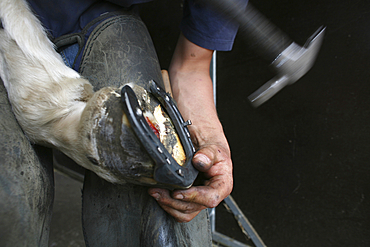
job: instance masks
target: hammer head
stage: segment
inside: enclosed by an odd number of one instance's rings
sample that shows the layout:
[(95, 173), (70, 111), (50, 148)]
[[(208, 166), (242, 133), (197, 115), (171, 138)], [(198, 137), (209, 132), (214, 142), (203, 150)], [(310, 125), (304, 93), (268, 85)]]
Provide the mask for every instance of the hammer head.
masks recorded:
[(257, 107), (265, 102), (287, 85), (292, 84), (298, 80), (310, 70), (314, 63), (322, 43), (325, 31), (325, 27), (320, 27), (307, 41), (303, 47), (300, 46), (293, 42), (282, 52), (280, 53), (272, 63), (273, 68), (277, 71), (277, 75), (272, 79), (267, 82), (252, 94), (248, 98), (253, 106)]

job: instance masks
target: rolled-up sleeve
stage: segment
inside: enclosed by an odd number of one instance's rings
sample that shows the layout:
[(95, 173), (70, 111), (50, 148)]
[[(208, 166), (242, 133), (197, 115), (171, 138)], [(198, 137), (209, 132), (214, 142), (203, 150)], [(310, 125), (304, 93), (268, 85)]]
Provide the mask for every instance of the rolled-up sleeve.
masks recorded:
[[(227, 51), (231, 50), (239, 27), (239, 25), (231, 19), (207, 6), (202, 1), (196, 0), (185, 0), (183, 18), (180, 25), (181, 30), (185, 37), (192, 42), (204, 48), (212, 50)], [(247, 0), (239, 0), (243, 2), (244, 7), (246, 7), (248, 2)]]

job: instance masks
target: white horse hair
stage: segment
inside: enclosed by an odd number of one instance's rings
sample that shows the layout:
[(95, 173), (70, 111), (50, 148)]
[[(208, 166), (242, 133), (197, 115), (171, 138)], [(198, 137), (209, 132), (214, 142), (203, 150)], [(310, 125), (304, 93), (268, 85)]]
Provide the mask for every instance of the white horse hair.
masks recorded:
[[(99, 159), (93, 140), (87, 141), (85, 135), (93, 123), (92, 117), (98, 117), (96, 113), (100, 103), (104, 101), (110, 93), (114, 93), (113, 89), (106, 88), (94, 94), (91, 84), (72, 69), (65, 65), (60, 55), (55, 51), (52, 43), (47, 37), (46, 33), (37, 17), (33, 14), (25, 0), (0, 0), (0, 16), (3, 28), (0, 32), (0, 75), (6, 89), (14, 113), (19, 123), (31, 142), (41, 144), (59, 149), (85, 168), (92, 170), (105, 179), (112, 182), (119, 182), (109, 176), (98, 166), (93, 166), (87, 157)], [(94, 104), (88, 102), (93, 96)]]

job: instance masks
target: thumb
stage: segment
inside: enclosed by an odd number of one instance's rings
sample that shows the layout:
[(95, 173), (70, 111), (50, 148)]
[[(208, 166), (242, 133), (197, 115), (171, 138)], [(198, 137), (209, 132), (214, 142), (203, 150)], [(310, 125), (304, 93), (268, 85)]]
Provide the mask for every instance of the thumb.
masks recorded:
[(192, 162), (195, 168), (201, 172), (205, 172), (209, 170), (212, 166), (214, 163), (215, 156), (216, 156), (215, 152), (218, 152), (212, 148), (209, 145), (208, 147), (204, 147), (197, 151), (192, 160)]

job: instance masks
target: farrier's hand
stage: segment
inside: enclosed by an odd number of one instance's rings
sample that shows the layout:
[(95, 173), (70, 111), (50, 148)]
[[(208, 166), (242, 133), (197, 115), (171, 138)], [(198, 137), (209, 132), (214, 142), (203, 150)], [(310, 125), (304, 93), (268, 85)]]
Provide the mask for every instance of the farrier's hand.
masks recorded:
[(193, 123), (189, 128), (193, 142), (198, 151), (193, 158), (193, 164), (199, 171), (204, 172), (207, 179), (203, 186), (194, 186), (186, 190), (178, 190), (171, 193), (167, 190), (153, 188), (148, 191), (158, 202), (161, 207), (180, 222), (190, 221), (203, 209), (216, 206), (225, 198), (230, 194), (233, 185), (231, 156), (228, 144), (224, 134), (222, 126), (218, 118), (213, 98), (213, 89), (209, 71), (212, 57), (213, 51), (200, 47), (186, 39), (182, 34), (180, 36), (169, 70), (171, 84), (173, 96), (176, 101), (180, 111), (185, 120), (190, 119)]
[(186, 190), (176, 190), (171, 193), (170, 190), (154, 188), (149, 189), (150, 195), (154, 197), (162, 208), (180, 222), (188, 222), (194, 218), (200, 211), (206, 208), (211, 208), (215, 207), (225, 198), (230, 194), (233, 186), (232, 168), (232, 164), (230, 156), (229, 148), (216, 143), (214, 144), (205, 144), (195, 155), (193, 159), (193, 164), (200, 172), (204, 172), (207, 179), (203, 186), (194, 186)]

